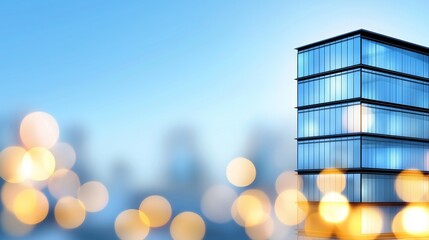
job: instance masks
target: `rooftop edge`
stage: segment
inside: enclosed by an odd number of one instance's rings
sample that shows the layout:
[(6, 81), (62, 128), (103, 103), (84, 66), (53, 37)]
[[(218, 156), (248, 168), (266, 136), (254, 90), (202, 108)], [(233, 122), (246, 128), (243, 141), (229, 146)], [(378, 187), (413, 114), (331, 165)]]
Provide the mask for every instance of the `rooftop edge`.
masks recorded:
[(363, 29), (356, 30), (329, 38), (299, 47), (295, 48), (296, 50), (300, 51), (320, 45), (338, 40), (349, 37), (357, 35), (361, 35), (361, 36), (382, 42), (392, 45), (427, 54), (429, 54), (429, 47), (427, 47), (399, 39), (374, 32)]

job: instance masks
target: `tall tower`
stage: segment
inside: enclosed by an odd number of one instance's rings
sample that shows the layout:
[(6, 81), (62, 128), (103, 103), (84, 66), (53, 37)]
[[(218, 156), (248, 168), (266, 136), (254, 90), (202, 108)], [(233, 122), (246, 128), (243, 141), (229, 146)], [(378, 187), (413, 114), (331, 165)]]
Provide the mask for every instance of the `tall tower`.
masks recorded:
[[(300, 237), (304, 239), (308, 236), (331, 237), (353, 235), (358, 238), (380, 233), (379, 238), (391, 238), (400, 233), (408, 234), (404, 226), (396, 226), (394, 219), (407, 205), (429, 201), (429, 182), (426, 176), (429, 172), (429, 48), (365, 30), (358, 30), (297, 48), (298, 52), (298, 131), (297, 136), (298, 146), (297, 173), (303, 177), (303, 192), (310, 204), (310, 213), (306, 221), (299, 226)], [(320, 201), (332, 189), (347, 198), (351, 208), (344, 219), (327, 219), (320, 215)], [(322, 179), (320, 173), (327, 169), (339, 169), (342, 174), (332, 171), (332, 175)], [(311, 226), (311, 222), (319, 222), (320, 224)], [(403, 172), (408, 169), (415, 170)]]

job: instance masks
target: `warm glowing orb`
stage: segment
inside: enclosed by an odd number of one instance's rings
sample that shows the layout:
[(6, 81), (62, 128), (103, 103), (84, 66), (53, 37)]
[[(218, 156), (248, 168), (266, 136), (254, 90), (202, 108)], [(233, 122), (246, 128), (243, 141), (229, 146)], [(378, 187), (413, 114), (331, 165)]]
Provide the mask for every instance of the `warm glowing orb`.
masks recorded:
[(79, 227), (84, 221), (86, 216), (86, 212), (84, 206), (81, 201), (73, 197), (65, 197), (60, 199), (57, 203), (55, 207), (55, 218), (59, 226), (66, 229), (73, 229)]
[(397, 177), (395, 181), (395, 189), (397, 194), (399, 198), (406, 202), (420, 202), (428, 200), (427, 193), (428, 195), (427, 184), (427, 178), (423, 174), (423, 173), (417, 170), (405, 170), (400, 173)]
[(91, 181), (84, 184), (79, 188), (78, 192), (78, 196), (79, 200), (81, 200), (85, 207), (86, 211), (91, 212), (96, 212), (100, 211), (105, 208), (108, 202), (109, 198), (109, 196), (107, 188), (100, 182), (95, 181)]
[(403, 211), (402, 222), (404, 230), (408, 233), (414, 236), (427, 236), (429, 232), (428, 225), (429, 227), (429, 212), (427, 208), (422, 206), (408, 206), (410, 207), (406, 207)]
[(257, 225), (262, 223), (270, 217), (271, 213), (271, 206), (270, 201), (267, 195), (263, 192), (255, 189), (251, 189), (244, 192), (236, 199), (231, 209), (231, 214), (234, 220), (240, 225), (245, 227), (249, 227)]
[(165, 198), (161, 196), (157, 195), (153, 195), (146, 198), (141, 202), (139, 209), (141, 212), (145, 214), (149, 221), (150, 227), (160, 227), (164, 225), (170, 220), (172, 213), (172, 209), (170, 204), (168, 200)]
[(42, 147), (35, 147), (28, 150), (24, 157), (24, 161), (29, 161), (28, 168), (29, 178), (36, 181), (42, 181), (48, 179), (53, 173), (55, 169), (55, 159), (51, 152), (47, 149)]
[(59, 137), (59, 129), (58, 125), (56, 121), (52, 116), (47, 113), (43, 112), (34, 112), (27, 115), (22, 121), (20, 127), (20, 136), (22, 141), (25, 146), (29, 148), (38, 147), (50, 148), (54, 146), (57, 141)]
[(340, 193), (345, 189), (346, 185), (346, 176), (340, 170), (334, 169), (324, 169), (317, 177), (317, 185), (320, 191), (324, 193), (334, 192), (339, 193)]
[(200, 240), (204, 238), (206, 228), (203, 220), (198, 214), (191, 212), (182, 212), (174, 218), (170, 226), (170, 234), (174, 240)]
[(12, 183), (17, 183), (22, 182), (28, 177), (29, 171), (29, 162), (25, 161), (24, 157), (27, 151), (23, 148), (15, 146), (13, 146), (4, 149), (1, 153), (0, 158), (0, 176), (6, 181)]
[(303, 183), (302, 177), (294, 172), (290, 171), (285, 171), (277, 177), (276, 182), (276, 190), (278, 194), (279, 194), (286, 190), (293, 189), (300, 190), (302, 186), (302, 181)]
[(296, 225), (303, 221), (306, 217), (308, 213), (309, 209), (309, 205), (305, 196), (299, 191), (293, 189), (289, 189), (279, 194), (275, 202), (275, 213), (277, 217), (283, 224), (288, 225)]
[(348, 200), (346, 197), (338, 193), (334, 192), (327, 193), (329, 194), (324, 195), (320, 202), (319, 207), (319, 211), (323, 219), (328, 222), (333, 223), (339, 223), (345, 220), (349, 214), (350, 208)]
[(13, 212), (17, 218), (17, 219), (26, 224), (32, 225), (37, 224), (44, 220), (48, 214), (49, 208), (49, 204), (47, 199), (45, 195), (41, 192), (35, 189), (26, 189), (19, 193), (14, 200), (13, 205)]
[(245, 158), (240, 157), (232, 160), (228, 165), (226, 170), (226, 174), (229, 181), (229, 182), (235, 186), (240, 187), (245, 187), (249, 185), (255, 180), (256, 174), (256, 169), (253, 163), (249, 160)]
[(117, 217), (114, 225), (115, 231), (118, 237), (123, 240), (130, 240), (145, 239), (149, 233), (150, 229), (149, 225), (149, 221), (145, 215), (139, 210), (133, 209), (129, 209), (120, 213)]

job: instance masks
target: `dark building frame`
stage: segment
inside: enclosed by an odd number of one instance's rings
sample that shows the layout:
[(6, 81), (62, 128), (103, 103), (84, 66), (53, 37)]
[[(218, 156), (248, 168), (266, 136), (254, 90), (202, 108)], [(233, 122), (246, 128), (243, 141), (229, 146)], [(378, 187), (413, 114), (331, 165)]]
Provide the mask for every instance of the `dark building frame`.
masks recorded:
[[(360, 105), (367, 104), (417, 112), (429, 114), (429, 107), (415, 106), (365, 98), (362, 93), (363, 89), (362, 82), (363, 82), (362, 73), (365, 70), (372, 71), (429, 83), (429, 77), (419, 76), (399, 71), (390, 70), (385, 68), (363, 64), (363, 57), (362, 52), (364, 39), (422, 54), (429, 55), (429, 48), (424, 46), (419, 45), (366, 30), (361, 29), (316, 42), (296, 48), (300, 52), (326, 44), (330, 44), (336, 41), (342, 40), (353, 37), (359, 37), (360, 44), (359, 63), (350, 66), (340, 67), (335, 69), (302, 76), (298, 76), (295, 80), (299, 83), (308, 79), (312, 79), (338, 73), (342, 73), (346, 71), (358, 70), (360, 75), (360, 92), (359, 97), (350, 98), (333, 101), (327, 101), (319, 103), (298, 106), (295, 108), (299, 111), (312, 109), (320, 107), (335, 106), (340, 104), (355, 103)], [(349, 133), (341, 133), (313, 136), (298, 136), (296, 139), (298, 143), (309, 140), (328, 139), (340, 139), (348, 137), (357, 137), (360, 142), (359, 156), (360, 166), (356, 168), (351, 168), (339, 169), (347, 173), (355, 173), (360, 174), (360, 198), (358, 202), (351, 201), (351, 205), (368, 206), (403, 206), (409, 203), (399, 201), (397, 202), (362, 202), (362, 174), (393, 175), (397, 175), (405, 169), (373, 168), (363, 167), (362, 162), (363, 156), (362, 145), (364, 137), (380, 138), (385, 139), (429, 143), (429, 138), (421, 137), (402, 136), (390, 134), (371, 133), (362, 131), (362, 107), (360, 107), (360, 131)], [(301, 169), (296, 170), (299, 175), (310, 175), (319, 174), (325, 168)], [(429, 175), (429, 169), (420, 171), (425, 175)], [(297, 166), (299, 166), (299, 153), (298, 149), (299, 145), (297, 145), (297, 150), (298, 154), (297, 161)], [(309, 201), (311, 205), (317, 205), (319, 201)], [(299, 126), (299, 121), (297, 121), (298, 128), (304, 126)], [(387, 234), (382, 234), (388, 237), (392, 235)], [(297, 102), (299, 102), (299, 96), (297, 96)], [(299, 62), (297, 54), (297, 64)], [(429, 95), (429, 91), (424, 93)], [(297, 74), (299, 70), (297, 65)]]

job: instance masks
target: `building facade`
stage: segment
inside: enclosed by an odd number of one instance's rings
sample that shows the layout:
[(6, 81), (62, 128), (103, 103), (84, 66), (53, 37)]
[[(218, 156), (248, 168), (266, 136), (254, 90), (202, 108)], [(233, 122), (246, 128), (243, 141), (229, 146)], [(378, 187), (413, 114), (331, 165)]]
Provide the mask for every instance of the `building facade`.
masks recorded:
[[(358, 30), (298, 48), (298, 81), (298, 130), (297, 134), (298, 148), (297, 171), (303, 178), (303, 192), (312, 207), (309, 212), (317, 212), (317, 206), (324, 194), (318, 185), (318, 179), (320, 172), (326, 169), (339, 169), (346, 177), (325, 184), (346, 185), (340, 191), (348, 200), (351, 206), (359, 207), (361, 227), (358, 231), (362, 236), (381, 233), (380, 237), (393, 237), (392, 222), (397, 214), (407, 205), (413, 202), (429, 202), (429, 182), (426, 176), (429, 172), (429, 48), (365, 30)], [(418, 173), (420, 178), (417, 191), (426, 192), (424, 196), (415, 200), (407, 200), (400, 196), (408, 194), (409, 188), (399, 186), (397, 182), (398, 175), (406, 169), (419, 170), (409, 172), (410, 178), (415, 179), (414, 172)], [(330, 226), (313, 229), (306, 228), (307, 220), (298, 227), (302, 236), (335, 236), (339, 226)], [(372, 208), (377, 208), (382, 214), (382, 225), (371, 224), (373, 216), (366, 214)]]

